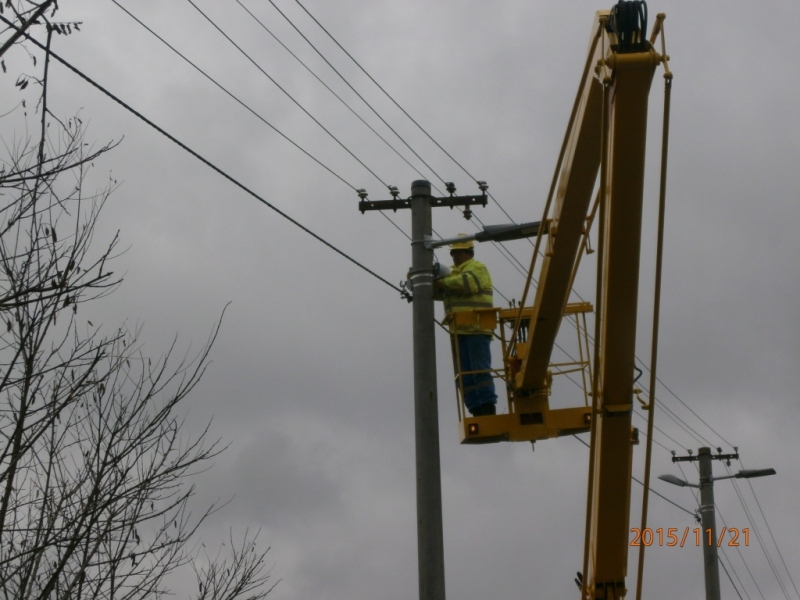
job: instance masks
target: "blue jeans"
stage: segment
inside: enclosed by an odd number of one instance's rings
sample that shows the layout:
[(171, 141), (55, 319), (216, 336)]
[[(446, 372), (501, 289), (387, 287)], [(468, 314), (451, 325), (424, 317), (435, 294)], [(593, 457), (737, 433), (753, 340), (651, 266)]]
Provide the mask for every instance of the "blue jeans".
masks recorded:
[(461, 381), (464, 392), (464, 402), (468, 410), (472, 413), (479, 406), (486, 404), (497, 404), (497, 397), (492, 375), (489, 371), (491, 368), (490, 335), (456, 335), (457, 339), (461, 370), (462, 373), (469, 371), (487, 371), (483, 373), (461, 375)]

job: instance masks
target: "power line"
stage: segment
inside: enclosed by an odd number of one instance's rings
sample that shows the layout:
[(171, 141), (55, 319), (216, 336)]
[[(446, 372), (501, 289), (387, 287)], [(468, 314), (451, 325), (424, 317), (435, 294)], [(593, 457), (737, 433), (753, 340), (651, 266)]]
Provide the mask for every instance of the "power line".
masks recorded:
[[(760, 588), (748, 564), (740, 550), (737, 548), (738, 553), (743, 565), (755, 587), (762, 600), (765, 600), (763, 593)], [(715, 510), (723, 524), (727, 529), (727, 525), (723, 516), (719, 508), (715, 502)], [(732, 569), (734, 565), (731, 563)], [(735, 574), (735, 568), (734, 571)], [(737, 577), (738, 580), (738, 574)]]
[[(230, 91), (219, 83), (206, 72), (183, 54), (143, 22), (115, 0), (111, 1), (141, 26), (155, 37), (186, 62), (194, 68), (239, 104), (309, 157), (342, 182), (353, 190), (358, 191), (356, 187), (344, 179), (338, 174), (295, 142), (289, 138), (253, 109)], [(382, 212), (383, 217), (402, 233), (406, 238), (411, 239), (389, 216)]]
[(275, 4), (273, 0), (269, 0), (271, 4), (275, 9), (295, 30), (345, 83), (365, 104), (405, 145), (432, 173), (444, 183), (444, 180), (405, 140), (372, 106), (344, 77), (310, 41), (299, 29)]
[(756, 538), (769, 566), (773, 573), (786, 600), (788, 600), (788, 595), (783, 582), (779, 575), (772, 558), (763, 540), (760, 530), (753, 517), (749, 507), (745, 501), (736, 481), (732, 479), (732, 483), (746, 516), (752, 527)]
[[(54, 52), (49, 50), (50, 56), (125, 109), (220, 175), (266, 206), (291, 223), (358, 267), (401, 294), (402, 290), (320, 236), (246, 186), (179, 140), (106, 89)], [(26, 33), (25, 38), (45, 52), (49, 51), (39, 42)], [(17, 31), (18, 27), (0, 14), (0, 20)]]
[[(656, 377), (656, 381), (687, 409), (691, 412), (693, 416), (699, 420), (704, 425), (716, 435), (726, 444), (733, 449), (735, 447), (704, 420), (685, 402), (670, 388), (663, 382), (660, 378)], [(636, 359), (639, 363), (646, 371), (650, 372), (649, 367), (640, 359), (637, 356)]]
[[(291, 19), (270, 0), (273, 7), (339, 77), (364, 103), (427, 168), (443, 182), (445, 181), (405, 140), (349, 82), (295, 24)], [(426, 177), (407, 160), (384, 138), (361, 117), (290, 50), (249, 10), (242, 4), (240, 0), (236, 0), (239, 5), (296, 59), (321, 83), (354, 114), (374, 133), (412, 168), (421, 177)], [(525, 268), (501, 242), (499, 245), (506, 254), (500, 252), (509, 262), (514, 261), (523, 269)], [(508, 298), (498, 289), (494, 288), (507, 302)], [(476, 220), (483, 226), (483, 222), (476, 216)], [(441, 190), (433, 186), (439, 193), (444, 194)], [(520, 271), (523, 276), (527, 273)]]
[[(747, 480), (748, 484), (761, 514), (762, 518), (767, 526), (768, 531), (775, 547), (777, 551), (782, 564), (788, 575), (796, 595), (800, 598), (800, 593), (788, 568), (784, 559), (781, 551), (774, 536), (771, 528), (764, 513), (751, 482)], [(744, 470), (743, 462), (739, 459), (740, 464)]]
[(277, 87), (340, 146), (354, 159), (380, 182), (386, 187), (389, 188), (388, 184), (384, 182), (381, 178), (360, 159), (317, 119), (285, 89), (272, 77), (229, 36), (191, 0), (186, 1), (192, 6), (221, 34), (266, 77)]
[[(337, 94), (326, 84), (270, 30), (249, 10), (242, 4), (240, 0), (236, 0), (241, 7), (307, 70), (333, 95), (342, 103), (363, 123), (421, 177), (426, 177), (415, 167), (397, 150), (359, 115)], [(285, 14), (272, 2), (273, 6), (281, 15), (344, 82), (411, 151), (427, 167), (441, 180), (444, 181), (419, 155), (385, 120), (328, 60)], [(501, 252), (506, 260), (513, 261), (523, 269), (525, 268), (501, 242), (499, 245), (505, 253)], [(392, 223), (408, 238), (409, 236), (390, 219)], [(509, 300), (498, 289), (494, 288), (504, 299)], [(476, 220), (483, 226), (485, 224), (476, 216)], [(443, 194), (434, 184), (434, 189)], [(383, 211), (380, 213), (387, 217)]]
[[(230, 95), (236, 100), (251, 112), (254, 114), (261, 120), (266, 124), (275, 130), (293, 144), (298, 147), (302, 151), (308, 155), (319, 164), (325, 168), (327, 170), (333, 174), (341, 180), (347, 185), (353, 189), (356, 189), (352, 185), (345, 181), (337, 174), (332, 171), (326, 166), (319, 161), (304, 150), (298, 146), (291, 140), (279, 131), (262, 117), (256, 113), (232, 94), (211, 78), (204, 72), (198, 67), (193, 63), (190, 61), (179, 52), (176, 50), (171, 46), (162, 38), (156, 34), (149, 28), (145, 25), (140, 20), (135, 17), (128, 11), (121, 6), (119, 4), (116, 0), (112, 0), (118, 6), (133, 18), (149, 31), (164, 43), (169, 47), (190, 64), (202, 73), (207, 77), (214, 83), (224, 91)], [(233, 42), (227, 34), (226, 34), (210, 20), (208, 16), (204, 13), (193, 3), (189, 0), (190, 4), (196, 9), (210, 22), (224, 35), (227, 39), (249, 59), (253, 64), (257, 64), (253, 61), (253, 59), (248, 56), (238, 45)], [(684, 427), (690, 429), (690, 430), (695, 432), (697, 435), (701, 435), (692, 428), (670, 410), (662, 403), (658, 403), (661, 405), (662, 410), (663, 410), (668, 413), (668, 416), (674, 420), (680, 425), (682, 423)], [(501, 247), (504, 252), (501, 251), (501, 255), (509, 261), (513, 259), (521, 268), (525, 268), (524, 267), (514, 256), (509, 250), (505, 248), (505, 246), (501, 244)], [(298, 32), (312, 47), (316, 52), (322, 56), (320, 52), (308, 40), (299, 30), (291, 21), (288, 17), (281, 12), (277, 7), (275, 7), (278, 11)], [(402, 234), (408, 238), (408, 235), (403, 231), (401, 227), (400, 227), (386, 215), (383, 213), (382, 213), (387, 220), (389, 220), (392, 225), (399, 230)], [(330, 67), (336, 71), (336, 72), (345, 82), (349, 86), (355, 91), (339, 72), (333, 67), (327, 59), (326, 60), (324, 56), (322, 57)], [(366, 72), (361, 65), (357, 63), (347, 51), (342, 48), (343, 51), (360, 67), (370, 78), (374, 83), (374, 79), (367, 73)], [(272, 78), (257, 65), (256, 65), (262, 72), (263, 73), (281, 89), (285, 93), (286, 93), (281, 86), (276, 83)], [(314, 16), (309, 14), (309, 15), (330, 37), (330, 33), (313, 17)], [(685, 402), (684, 402), (676, 395), (666, 386), (664, 386), (665, 388), (683, 404), (686, 406)], [(381, 136), (370, 127), (370, 128), (381, 139), (394, 150), (394, 148), (392, 148), (391, 144), (389, 144)], [(690, 409), (689, 409), (699, 420), (708, 426), (708, 424), (699, 417), (695, 412)], [(453, 159), (455, 163), (464, 170), (471, 178), (472, 176), (466, 170), (466, 169), (456, 161)], [(406, 115), (418, 126), (420, 125), (412, 118), (398, 105), (399, 109), (400, 107)], [(499, 289), (495, 288), (495, 291), (497, 291), (499, 295), (506, 299), (507, 300), (506, 296), (503, 294), (502, 293)], [(243, 6), (239, 0), (237, 0), (242, 7), (243, 8), (255, 19), (255, 16), (251, 15), (253, 14)], [(383, 183), (383, 181), (379, 178), (367, 167), (362, 163), (361, 163), (368, 171), (369, 169), (371, 173), (376, 176), (376, 178)], [(388, 97), (388, 93), (376, 82), (375, 83)], [(671, 439), (664, 431), (659, 429), (660, 433), (661, 433), (667, 437), (667, 438)], [(262, 26), (263, 27), (274, 37), (276, 37), (265, 27), (264, 27), (262, 23), (256, 19)], [(335, 41), (341, 48), (341, 46), (331, 35), (331, 39), (334, 39), (334, 43)], [(301, 5), (300, 5), (303, 10), (305, 10), (308, 14), (308, 11)], [(316, 119), (315, 119), (306, 111), (307, 115), (308, 113), (310, 117), (316, 121)], [(483, 225), (482, 221), (480, 221), (480, 219), (476, 217), (477, 220)], [(361, 162), (360, 160), (355, 157), (352, 153), (350, 153), (351, 155), (352, 156)], [(324, 81), (323, 83), (317, 76), (317, 78), (324, 86)], [(328, 88), (334, 95), (338, 98), (334, 92)], [(452, 160), (452, 155), (451, 157), (445, 150), (445, 152)], [(381, 120), (385, 122), (382, 117), (379, 116), (381, 115), (378, 115)], [(430, 138), (430, 135), (423, 129), (423, 130)], [(710, 429), (716, 433), (718, 433), (715, 431), (709, 426)], [(413, 167), (408, 161), (406, 161), (407, 163), (408, 164)], [(663, 386), (663, 382), (659, 379), (658, 381), (662, 383), (662, 384)], [(722, 439), (725, 441), (724, 438), (721, 437), (723, 436), (718, 436)], [(399, 138), (405, 143), (406, 143), (404, 139), (403, 141), (402, 138)], [(423, 160), (423, 163), (425, 163), (427, 167), (427, 163)], [(441, 147), (437, 142), (437, 147), (438, 145), (441, 149)], [(374, 108), (373, 110), (371, 106), (370, 107), (375, 113)], [(356, 112), (351, 109), (350, 110), (355, 113)], [(327, 132), (327, 131), (323, 126), (323, 129)], [(395, 152), (399, 154), (400, 153), (395, 150)], [(283, 45), (281, 41), (280, 43), (280, 40), (278, 40), (280, 44), (281, 43)], [(329, 133), (331, 132), (329, 132), (328, 131), (329, 135), (333, 135)], [(479, 228), (477, 227), (479, 226), (475, 225), (476, 228)], [(362, 118), (362, 122), (364, 122), (365, 123)], [(392, 98), (393, 102), (395, 101)], [(303, 64), (301, 60), (301, 64)], [(344, 146), (340, 143), (340, 145)], [(402, 159), (402, 155), (400, 155), (401, 157)], [(499, 204), (498, 202), (498, 206), (500, 206)], [(504, 212), (505, 212), (504, 208), (503, 211)], [(672, 440), (673, 442), (676, 440)], [(443, 147), (442, 150), (444, 151)], [(417, 172), (419, 173), (418, 169)], [(299, 1), (298, 4), (300, 4)], [(289, 49), (287, 48), (286, 48), (287, 50)], [(326, 87), (328, 87), (327, 84)], [(359, 97), (361, 97), (360, 94)], [(290, 98), (292, 97), (290, 96), (289, 96)], [(392, 97), (390, 96), (389, 96), (390, 98)], [(293, 97), (292, 100), (294, 100)], [(395, 104), (397, 104), (396, 101)], [(422, 129), (421, 126), (420, 129)], [(399, 134), (398, 137), (400, 137)], [(336, 139), (335, 136), (334, 139)], [(436, 141), (434, 140), (433, 140), (434, 142)], [(347, 148), (344, 149), (347, 150)], [(418, 155), (417, 155), (418, 157), (420, 156)], [(421, 157), (420, 160), (422, 160)], [(497, 202), (496, 199), (495, 202)], [(500, 207), (501, 209), (503, 208), (501, 207)], [(505, 214), (508, 215), (508, 213)], [(510, 215), (509, 218), (511, 218)], [(517, 268), (516, 265), (515, 268)], [(566, 351), (565, 354), (567, 354)], [(664, 447), (663, 444), (662, 447)], [(291, 51), (289, 51), (290, 52), (291, 54)], [(292, 52), (293, 55), (294, 57), (294, 55)], [(416, 156), (416, 151), (415, 154)], [(510, 259), (509, 257), (510, 255)]]
[[(345, 54), (389, 99), (404, 115), (408, 118), (443, 152), (460, 168), (470, 177), (474, 179), (473, 175), (449, 153), (409, 114), (365, 69), (336, 39), (304, 5), (298, 0), (294, 0), (300, 7)], [(728, 445), (733, 447), (723, 436), (716, 431), (667, 386), (663, 382), (659, 377), (655, 379), (674, 397), (682, 404), (703, 424)], [(496, 199), (492, 196), (494, 201), (510, 220), (514, 221)], [(676, 419), (700, 435), (693, 429), (675, 415)], [(636, 359), (644, 366), (643, 361)], [(649, 368), (645, 367), (649, 373)]]
[[(272, 0), (270, 2), (275, 9), (308, 44), (322, 59), (340, 78), (364, 103), (405, 145), (426, 167), (430, 169), (433, 174), (443, 182), (444, 180), (406, 141), (377, 111), (350, 83), (333, 65), (324, 55), (308, 38), (283, 11), (282, 12)], [(332, 90), (298, 58), (259, 20), (238, 0), (237, 3), (273, 37), (308, 70), (337, 98), (344, 103), (344, 101)], [(493, 243), (496, 247), (499, 245), (501, 255), (515, 267), (524, 277), (527, 273), (523, 264), (501, 243)], [(381, 136), (360, 117), (357, 117), (363, 122), (382, 140), (393, 150), (422, 177), (424, 177), (421, 172), (414, 167), (395, 149)], [(489, 194), (501, 210), (505, 213), (507, 217), (513, 221), (510, 216), (495, 198)], [(323, 26), (309, 13), (309, 16), (330, 36)], [(363, 67), (355, 61), (343, 47), (342, 49), (363, 71)], [(494, 288), (507, 302), (508, 299), (499, 289)], [(475, 218), (482, 227), (485, 224), (476, 215)], [(369, 74), (364, 71), (367, 75), (374, 83), (374, 79)], [(388, 93), (375, 82), (382, 91), (388, 95)], [(476, 225), (473, 221), (473, 226), (477, 229), (481, 229)], [(355, 115), (355, 112), (345, 103), (345, 104)], [(341, 49), (341, 45), (334, 39), (334, 40)], [(418, 123), (412, 119), (411, 120), (419, 127)], [(467, 172), (470, 177), (475, 180), (473, 176)], [(411, 118), (404, 110), (403, 112)], [(441, 190), (436, 189), (441, 194)], [(395, 104), (397, 103), (390, 97)], [(459, 165), (463, 170), (465, 169)], [(442, 147), (437, 143), (440, 148)]]
[[(375, 80), (365, 71), (358, 62), (353, 59), (353, 58), (333, 37), (316, 19), (311, 14), (299, 1), (300, 0), (296, 0), (297, 3), (318, 25), (322, 28), (325, 33), (329, 35), (334, 42), (347, 54), (363, 72), (377, 85), (379, 89), (385, 93), (406, 116), (416, 125), (436, 144), (448, 157), (460, 167), (471, 177), (472, 177), (466, 169), (457, 161), (437, 142), (423, 129), (419, 124), (395, 101), (394, 100)], [(682, 425), (685, 426), (687, 433), (691, 432), (690, 435), (692, 433), (697, 435), (704, 440), (706, 439), (693, 428), (686, 423), (676, 415), (672, 411), (668, 409), (664, 406), (662, 406), (662, 410), (663, 410), (674, 420), (678, 423), (680, 424), (684, 424)], [(279, 10), (272, 0), (270, 0), (270, 1), (279, 13), (286, 18), (293, 27), (295, 27), (295, 28), (302, 37), (308, 41), (306, 37), (297, 29), (288, 17), (285, 16), (283, 12)], [(728, 443), (728, 442), (712, 428), (701, 418), (691, 409), (689, 409), (696, 418), (697, 418), (710, 429), (722, 439)], [(337, 72), (340, 76), (344, 81), (344, 79), (332, 65), (330, 65), (330, 62), (323, 56), (322, 55), (310, 42), (309, 43), (322, 57), (325, 61), (327, 63)], [(688, 405), (687, 405), (679, 398), (666, 386), (664, 386), (665, 388), (683, 404), (688, 408), (689, 408)], [(416, 156), (422, 160), (421, 157), (414, 152)], [(437, 176), (438, 177), (443, 180), (439, 175), (434, 172)], [(422, 162), (426, 164), (426, 166), (428, 166), (430, 168), (425, 161)], [(507, 213), (505, 214), (511, 218), (511, 217)], [(663, 384), (664, 383), (659, 380), (657, 381), (661, 382), (663, 386)], [(353, 91), (356, 91), (351, 87), (353, 86), (350, 86)], [(347, 83), (346, 79), (345, 82), (346, 83)], [(360, 95), (359, 93), (359, 97), (361, 97)], [(500, 206), (499, 204), (498, 202), (498, 206)], [(511, 255), (512, 257), (513, 259), (513, 255)], [(192, 1), (190, 0), (189, 0), (190, 2)], [(350, 85), (349, 82), (348, 85)], [(371, 105), (370, 108), (372, 108)], [(394, 131), (393, 128), (392, 131)], [(431, 169), (432, 171), (434, 170), (432, 169)], [(505, 210), (502, 211), (505, 212)], [(774, 566), (773, 569), (774, 571)]]
[(735, 585), (728, 571), (723, 562), (721, 557), (718, 558), (718, 559), (722, 567), (732, 586), (736, 592), (739, 597), (739, 598), (743, 600), (741, 595)]
[(273, 125), (262, 116), (214, 79), (207, 73), (183, 54), (170, 44), (162, 37), (124, 7), (116, 0), (110, 0), (146, 30), (154, 36), (176, 54), (234, 100), (300, 151), (350, 188), (355, 191), (357, 188), (339, 175)]
[[(788, 595), (786, 590), (772, 559), (763, 543), (761, 535), (743, 496), (735, 480), (734, 479), (733, 485), (742, 506), (748, 519), (752, 525), (757, 538), (764, 552), (768, 562), (785, 595), (788, 600)], [(768, 522), (759, 502), (751, 482), (748, 479), (748, 484), (761, 514), (762, 519), (766, 525), (774, 546), (784, 567), (788, 573), (796, 594), (798, 593), (796, 587), (787, 567)], [(730, 468), (726, 466), (726, 471), (731, 474)], [(740, 464), (744, 470), (743, 462), (739, 459)]]
[[(401, 290), (359, 263), (340, 250), (317, 235), (272, 205), (264, 199), (253, 192), (237, 181), (220, 169), (186, 146), (165, 131), (163, 130), (130, 107), (90, 79), (58, 56), (51, 52), (51, 56), (60, 62), (73, 71), (102, 92), (135, 115), (155, 129), (161, 133), (166, 137), (191, 154), (208, 166), (216, 171), (221, 175), (242, 189), (246, 192), (260, 201), (267, 206), (275, 211), (279, 214), (317, 239), (358, 266), (365, 270), (391, 287), (399, 292)], [(692, 513), (661, 495), (656, 492), (655, 493), (661, 497), (681, 509), (690, 514)], [(37, 42), (31, 38), (28, 38), (36, 44), (41, 48), (43, 47)], [(635, 478), (633, 478), (636, 482), (641, 484), (642, 483)], [(351, 187), (354, 187), (343, 180), (342, 181)], [(294, 144), (291, 139), (285, 138), (289, 141)], [(111, 0), (113, 1), (119, 6), (116, 0)], [(692, 411), (696, 417), (698, 415)], [(189, 62), (194, 66), (194, 63)], [(268, 122), (267, 124), (273, 127)], [(700, 419), (704, 424), (706, 423)], [(281, 132), (275, 130), (279, 133)], [(337, 174), (331, 172), (335, 175)], [(771, 529), (770, 532), (771, 535)], [(774, 536), (773, 539), (774, 542)], [(785, 568), (785, 562), (784, 565)]]
[[(299, 0), (294, 0), (302, 9), (354, 63), (389, 99), (411, 122), (415, 125), (449, 158), (466, 174), (474, 181), (478, 180), (449, 153), (391, 96), (364, 68), (333, 36), (305, 7)], [(503, 213), (513, 222), (515, 222), (498, 201), (489, 192), (489, 195), (494, 201)], [(270, 0), (270, 2), (274, 7), (274, 2)], [(437, 175), (436, 175), (440, 180), (445, 181)]]
[(426, 177), (387, 140), (378, 132), (342, 98), (327, 84), (301, 59), (282, 41), (259, 19), (239, 0), (236, 0), (239, 5), (279, 44), (296, 60), (345, 107), (409, 166), (414, 171), (421, 177)]
[[(649, 492), (658, 496), (669, 503), (694, 517), (695, 517), (695, 513), (692, 512), (669, 499), (656, 491), (651, 487)], [(577, 434), (573, 434), (573, 437), (579, 441), (587, 447), (590, 447), (588, 443), (584, 440), (578, 437)], [(644, 487), (644, 483), (635, 477), (631, 476), (631, 479)]]
[[(750, 596), (744, 584), (735, 569), (733, 562), (724, 549), (722, 551), (719, 555), (720, 558), (724, 557), (728, 562), (739, 585), (743, 593), (747, 596), (748, 600), (751, 600)], [(737, 547), (736, 549), (739, 554), (741, 559), (741, 550)]]

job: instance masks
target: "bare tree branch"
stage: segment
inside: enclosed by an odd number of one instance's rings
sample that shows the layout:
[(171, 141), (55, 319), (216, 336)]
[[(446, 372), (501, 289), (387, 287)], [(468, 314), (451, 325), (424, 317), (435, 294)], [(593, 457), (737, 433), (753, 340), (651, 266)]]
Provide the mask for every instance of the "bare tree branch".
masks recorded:
[[(101, 211), (116, 186), (113, 181), (93, 195), (83, 192), (92, 163), (114, 148), (113, 142), (95, 150), (85, 143), (85, 130), (79, 116), (61, 121), (50, 114), (47, 98), (47, 55), (39, 78), (30, 78), (40, 86), (41, 98), (37, 105), (37, 139), (2, 139), (6, 156), (0, 156), (0, 598), (28, 600), (73, 599), (134, 600), (168, 595), (170, 575), (193, 571), (199, 590), (196, 597), (211, 600), (259, 600), (268, 594), (269, 569), (265, 565), (266, 550), (257, 549), (256, 536), (246, 532), (238, 544), (231, 533), (225, 552), (210, 558), (195, 539), (201, 525), (222, 507), (216, 504), (195, 515), (189, 508), (195, 491), (190, 478), (210, 467), (210, 462), (225, 446), (210, 436), (208, 427), (193, 437), (186, 432), (178, 406), (194, 390), (205, 371), (222, 318), (195, 357), (176, 356), (176, 340), (163, 356), (152, 360), (141, 351), (141, 328), (104, 331), (83, 316), (93, 301), (117, 290), (122, 281), (109, 269), (118, 253), (119, 234), (99, 247), (94, 240)], [(48, 45), (53, 31), (64, 33), (68, 28), (47, 22), (42, 13), (47, 3), (26, 2), (1, 4), (15, 10), (20, 21), (34, 9), (48, 27)], [(20, 116), (14, 112), (0, 118), (0, 126)]]

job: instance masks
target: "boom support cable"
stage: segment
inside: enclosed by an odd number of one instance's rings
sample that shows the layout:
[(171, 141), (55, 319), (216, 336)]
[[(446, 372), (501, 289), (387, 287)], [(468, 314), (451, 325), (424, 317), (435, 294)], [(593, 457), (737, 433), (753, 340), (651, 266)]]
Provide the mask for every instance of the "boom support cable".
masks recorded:
[[(651, 348), (649, 400), (648, 405), (647, 436), (642, 510), (641, 531), (645, 530), (648, 516), (649, 486), (651, 470), (652, 446), (652, 439), (656, 398), (655, 394), (660, 311), (661, 284), (662, 276), (664, 227), (666, 199), (666, 186), (670, 107), (672, 81), (672, 73), (665, 73), (664, 109), (662, 139), (662, 146), (657, 243), (653, 321)], [(637, 600), (641, 600), (645, 552), (646, 545), (641, 545), (638, 558)]]
[[(590, 451), (585, 524), (585, 545), (583, 563), (582, 599), (587, 596), (590, 577), (588, 569), (591, 560), (594, 565), (594, 557), (589, 554), (593, 548), (590, 539), (594, 499), (595, 465), (598, 425), (598, 415), (600, 411), (599, 397), (600, 393), (599, 386), (600, 344), (595, 342), (594, 351), (595, 375), (592, 381), (592, 408), (590, 438)], [(601, 332), (601, 319), (603, 304), (602, 286), (598, 283), (602, 281), (602, 270), (604, 262), (605, 235), (606, 193), (599, 193), (599, 212), (600, 222), (598, 228), (597, 281), (595, 319), (595, 339), (599, 341)], [(606, 180), (608, 155), (607, 148), (609, 133), (608, 110), (610, 99), (610, 82), (603, 80), (603, 86), (601, 126), (600, 190), (607, 190)]]

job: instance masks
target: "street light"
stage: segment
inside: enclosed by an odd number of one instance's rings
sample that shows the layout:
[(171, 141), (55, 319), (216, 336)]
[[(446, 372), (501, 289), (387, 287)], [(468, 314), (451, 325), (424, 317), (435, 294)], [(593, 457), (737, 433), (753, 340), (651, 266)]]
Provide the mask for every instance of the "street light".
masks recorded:
[(690, 483), (673, 475), (659, 475), (659, 479), (680, 487), (692, 487), (700, 489), (701, 497), (701, 504), (700, 509), (703, 531), (709, 533), (703, 536), (704, 568), (706, 595), (706, 600), (720, 600), (720, 588), (716, 536), (714, 495), (713, 490), (714, 481), (734, 478), (743, 479), (773, 475), (777, 472), (773, 469), (742, 470), (734, 474), (713, 478), (712, 469), (712, 460), (716, 458), (721, 459), (738, 458), (738, 454), (734, 455), (712, 455), (710, 448), (699, 448), (697, 457), (673, 457), (673, 462), (680, 460), (698, 460), (700, 479), (699, 484)]
[(541, 229), (541, 234), (547, 234), (549, 231), (549, 225), (541, 226), (541, 222), (529, 222), (531, 223), (517, 224), (489, 225), (483, 227), (483, 230), (469, 235), (462, 235), (452, 238), (448, 238), (439, 240), (427, 239), (424, 244), (426, 248), (433, 249), (458, 242), (463, 242), (472, 240), (480, 242), (490, 241), (495, 242), (509, 241), (531, 237), (539, 235)]
[(658, 476), (658, 478), (669, 483), (682, 487), (688, 486), (691, 487), (700, 487), (697, 485), (691, 484), (673, 475), (668, 474)]
[[(742, 470), (735, 474), (718, 477), (712, 477), (711, 482), (715, 481), (734, 478), (750, 478), (774, 475), (776, 474), (775, 469), (770, 468), (768, 469), (760, 469)], [(692, 484), (673, 475), (668, 474), (658, 476), (658, 478), (666, 482), (682, 487), (691, 487), (700, 488), (701, 486), (697, 484)]]

